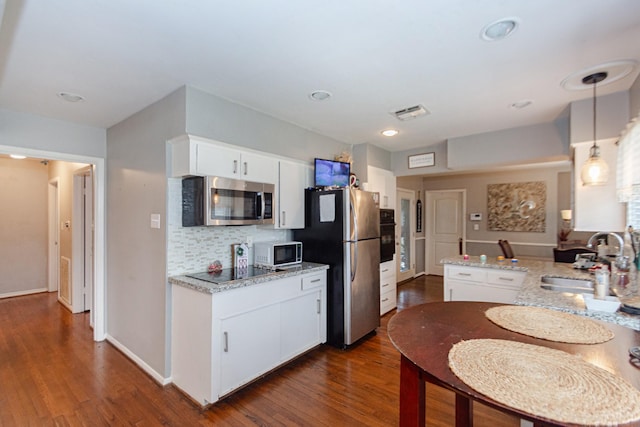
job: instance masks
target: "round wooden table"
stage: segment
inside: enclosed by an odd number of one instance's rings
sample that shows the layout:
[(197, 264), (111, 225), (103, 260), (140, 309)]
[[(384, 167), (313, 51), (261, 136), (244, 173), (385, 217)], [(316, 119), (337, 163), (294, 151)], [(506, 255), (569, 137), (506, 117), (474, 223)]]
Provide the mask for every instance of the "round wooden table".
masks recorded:
[(448, 354), (453, 345), (463, 340), (492, 338), (516, 341), (557, 349), (573, 354), (579, 354), (586, 361), (610, 371), (626, 379), (640, 390), (640, 369), (634, 365), (628, 354), (629, 347), (640, 345), (640, 333), (628, 328), (610, 323), (600, 322), (616, 334), (612, 340), (601, 344), (567, 344), (538, 339), (503, 329), (487, 319), (484, 313), (489, 308), (503, 304), (476, 302), (439, 302), (420, 305), (398, 312), (388, 323), (388, 334), (393, 344), (401, 354), (400, 415), (399, 426), (425, 426), (425, 381), (455, 391), (455, 426), (473, 426), (472, 401), (478, 401), (504, 412), (532, 421), (537, 426), (557, 426), (564, 425), (511, 408), (474, 391), (456, 377), (448, 366)]

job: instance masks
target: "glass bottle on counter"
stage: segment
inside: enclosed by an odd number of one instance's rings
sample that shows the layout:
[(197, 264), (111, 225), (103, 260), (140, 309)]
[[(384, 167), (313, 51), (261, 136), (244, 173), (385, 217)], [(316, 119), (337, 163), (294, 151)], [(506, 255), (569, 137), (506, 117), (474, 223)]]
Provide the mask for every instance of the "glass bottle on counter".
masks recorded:
[(594, 298), (601, 299), (605, 299), (609, 294), (609, 280), (610, 282), (609, 270), (606, 265), (601, 265), (603, 266), (595, 271), (595, 287)]
[(612, 266), (611, 288), (616, 295), (621, 299), (631, 297), (637, 294), (636, 273), (635, 264), (633, 264), (631, 258), (628, 256), (617, 256)]

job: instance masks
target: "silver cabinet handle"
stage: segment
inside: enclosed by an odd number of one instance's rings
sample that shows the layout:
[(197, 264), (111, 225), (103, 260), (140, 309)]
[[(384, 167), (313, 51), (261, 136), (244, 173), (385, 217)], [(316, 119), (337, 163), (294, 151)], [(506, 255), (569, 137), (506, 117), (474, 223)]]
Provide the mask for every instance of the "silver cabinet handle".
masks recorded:
[(244, 172), (245, 177), (248, 173), (248, 166), (247, 162), (243, 162)]
[(283, 227), (286, 223), (286, 212), (284, 211), (282, 211), (281, 218), (281, 224)]
[(233, 162), (233, 174), (236, 174), (237, 172), (238, 162), (239, 161), (235, 160)]
[(449, 289), (449, 295), (450, 293), (449, 300), (449, 301), (453, 301), (453, 289)]
[(224, 338), (224, 346), (223, 350), (224, 352), (228, 352), (228, 332), (225, 331), (223, 334)]
[(387, 287), (391, 285), (388, 283), (386, 283), (382, 285), (383, 289), (385, 287)]
[(388, 298), (384, 298), (382, 301), (383, 303), (389, 300)]
[(463, 276), (467, 277), (472, 275), (469, 273), (457, 273), (458, 276)]
[(311, 280), (311, 283), (316, 283), (321, 281), (322, 280), (318, 278), (318, 279)]
[(511, 282), (515, 279), (512, 278), (506, 277), (499, 277), (498, 279), (503, 281), (507, 281)]
[(389, 271), (389, 270), (390, 269), (386, 268), (382, 270), (383, 273)]
[(319, 299), (317, 299), (317, 314), (320, 314), (321, 312), (321, 300)]

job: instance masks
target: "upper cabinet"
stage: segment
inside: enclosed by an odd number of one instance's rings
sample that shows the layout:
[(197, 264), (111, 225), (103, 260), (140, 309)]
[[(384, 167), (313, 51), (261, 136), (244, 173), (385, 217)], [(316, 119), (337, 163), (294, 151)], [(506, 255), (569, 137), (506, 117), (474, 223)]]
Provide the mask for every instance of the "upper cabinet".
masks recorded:
[(255, 151), (211, 140), (189, 135), (185, 135), (170, 141), (172, 154), (171, 163), (172, 167), (171, 172), (172, 177), (179, 177), (189, 175), (208, 176), (218, 176), (256, 182), (277, 184), (278, 175), (278, 161), (275, 156), (271, 156)]
[(300, 229), (305, 227), (305, 219), (304, 215), (305, 205), (305, 188), (310, 187), (313, 182), (313, 167), (305, 163), (291, 160), (279, 160), (279, 183), (277, 187), (277, 206), (275, 218), (276, 228), (287, 229)]
[(395, 209), (396, 199), (396, 178), (391, 171), (371, 166), (367, 166), (367, 182), (362, 185), (365, 191), (378, 192), (380, 196), (380, 208)]
[(616, 172), (617, 152), (616, 139), (598, 141), (601, 157), (607, 164), (609, 168), (609, 176), (608, 181), (605, 185), (583, 186), (580, 175), (582, 166), (589, 156), (589, 150), (593, 142), (574, 144), (574, 201), (573, 228), (577, 231), (593, 232), (602, 231), (624, 231), (626, 227), (626, 220), (625, 205), (618, 202), (616, 192)]

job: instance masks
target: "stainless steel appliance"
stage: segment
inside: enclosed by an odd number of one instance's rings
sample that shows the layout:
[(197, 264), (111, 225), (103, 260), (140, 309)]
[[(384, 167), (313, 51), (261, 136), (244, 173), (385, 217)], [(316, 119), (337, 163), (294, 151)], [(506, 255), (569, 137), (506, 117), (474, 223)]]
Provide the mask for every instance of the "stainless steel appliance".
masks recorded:
[(380, 262), (392, 261), (395, 250), (395, 230), (394, 209), (380, 209)]
[(258, 242), (254, 243), (254, 265), (258, 267), (268, 268), (272, 268), (297, 264), (302, 263), (302, 254), (303, 246), (301, 242), (290, 241), (292, 242)]
[(195, 226), (270, 224), (274, 224), (273, 211), (273, 196), (275, 188), (273, 184), (260, 183), (209, 176), (205, 177), (188, 177), (182, 179), (182, 227)]
[(294, 231), (294, 238), (304, 244), (305, 261), (329, 264), (327, 290), (327, 341), (332, 345), (344, 348), (373, 331), (380, 325), (380, 297), (379, 272), (380, 254), (379, 215), (372, 193), (349, 188), (324, 191), (307, 190), (305, 194), (306, 212), (305, 229)]

